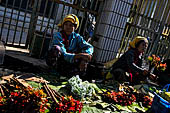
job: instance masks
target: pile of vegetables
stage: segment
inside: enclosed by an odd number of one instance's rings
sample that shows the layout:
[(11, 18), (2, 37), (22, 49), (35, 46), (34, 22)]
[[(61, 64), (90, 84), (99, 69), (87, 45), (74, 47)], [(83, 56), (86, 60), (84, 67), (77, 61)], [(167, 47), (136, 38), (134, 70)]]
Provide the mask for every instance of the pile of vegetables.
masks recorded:
[(92, 84), (87, 81), (85, 81), (83, 82), (79, 77), (79, 75), (75, 76), (74, 76), (68, 80), (68, 84), (67, 86), (71, 88), (71, 91), (72, 95), (73, 95), (78, 98), (80, 99), (84, 99), (84, 98), (89, 96), (91, 97), (96, 95), (96, 91), (97, 92), (100, 90), (96, 85)]
[(103, 94), (104, 96), (104, 100), (112, 103), (117, 104), (124, 106), (131, 105), (134, 101), (135, 103), (136, 99), (135, 95), (123, 92), (123, 91), (118, 92), (112, 91), (111, 92), (107, 92)]
[[(134, 112), (142, 111), (143, 112), (147, 111), (147, 109), (151, 107), (152, 103), (152, 98), (146, 94), (138, 92), (134, 87), (127, 85), (120, 84), (117, 89), (105, 86), (100, 84), (90, 83), (87, 81), (82, 81), (78, 75), (71, 78), (64, 82), (60, 82), (61, 86), (59, 85), (56, 87), (52, 85), (47, 84), (47, 81), (36, 83), (26, 81), (27, 85), (18, 79), (14, 77), (12, 77), (5, 82), (0, 84), (0, 111), (5, 112), (15, 111), (19, 113), (24, 112), (32, 112), (32, 111), (41, 113), (45, 113), (49, 112), (54, 113), (64, 112), (85, 113), (85, 112), (92, 113), (90, 112), (100, 113), (104, 111), (109, 112), (107, 111), (117, 112), (121, 111)], [(60, 89), (65, 89), (68, 93), (67, 93)], [(35, 85), (37, 87), (31, 87)], [(31, 83), (31, 85), (27, 84)]]
[(125, 86), (121, 85), (119, 89), (120, 90), (122, 90), (117, 92), (113, 91), (107, 91), (102, 94), (103, 100), (110, 103), (122, 105), (120, 106), (126, 106), (130, 105), (134, 102), (141, 102), (143, 106), (148, 107), (150, 106), (151, 107), (153, 99), (152, 101), (152, 97), (149, 97), (148, 95), (140, 93), (134, 89), (135, 88), (129, 86)]
[(14, 77), (11, 78), (2, 84), (0, 84), (0, 111), (3, 112), (7, 112), (9, 113), (14, 111), (18, 113), (26, 112), (27, 113), (37, 112), (41, 113), (45, 113), (49, 112), (53, 113), (64, 112), (81, 112), (83, 105), (80, 101), (76, 100), (71, 96), (62, 95), (58, 92), (50, 88), (47, 84), (48, 83), (40, 83), (42, 84), (41, 87), (37, 88), (34, 88), (28, 85), (27, 87), (18, 79)]
[(24, 111), (31, 112), (33, 111), (38, 112), (45, 112), (49, 104), (48, 103), (47, 96), (42, 89), (34, 89), (30, 87), (26, 87), (22, 84), (16, 79), (15, 78), (11, 78), (9, 83), (3, 84), (0, 85), (0, 90), (1, 88), (0, 95), (1, 93), (0, 100), (0, 111), (5, 112), (9, 111), (7, 112), (17, 111), (15, 112), (20, 113)]

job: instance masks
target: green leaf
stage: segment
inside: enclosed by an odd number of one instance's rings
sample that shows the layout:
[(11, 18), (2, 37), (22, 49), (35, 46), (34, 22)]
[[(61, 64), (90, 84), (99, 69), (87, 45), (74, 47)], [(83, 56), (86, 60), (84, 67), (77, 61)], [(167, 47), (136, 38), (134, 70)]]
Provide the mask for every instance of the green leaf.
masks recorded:
[(100, 89), (104, 92), (108, 91), (105, 89), (104, 89)]
[(26, 82), (32, 86), (32, 87), (37, 88), (42, 87), (42, 85), (33, 81), (28, 81)]
[(65, 85), (69, 82), (63, 82), (60, 84)]
[(131, 110), (133, 112), (137, 112), (134, 107), (130, 106), (127, 106), (129, 110)]
[(49, 111), (49, 109), (47, 109), (46, 108), (45, 113), (48, 113)]
[(93, 83), (89, 83), (92, 88), (94, 88), (97, 93), (102, 93), (101, 89), (99, 89), (97, 85)]
[(97, 102), (96, 107), (99, 108), (103, 109), (109, 106), (110, 106), (110, 104), (103, 102), (102, 103), (98, 103)]
[(62, 76), (61, 75), (60, 80), (66, 80), (68, 78), (63, 76)]
[(54, 90), (57, 90), (57, 87), (53, 85), (47, 85)]
[(116, 104), (117, 110), (118, 108), (121, 112), (121, 110), (124, 111), (131, 112), (131, 110), (129, 110), (127, 106), (123, 106)]
[(67, 85), (59, 85), (61, 86), (56, 86), (56, 91), (58, 91), (62, 88), (66, 86)]
[(81, 113), (103, 113), (103, 110), (99, 109), (95, 107), (90, 107), (87, 105), (85, 105), (85, 107), (84, 105)]
[(133, 103), (132, 103), (131, 107), (136, 110), (137, 109), (143, 112), (146, 112), (147, 108), (146, 111), (144, 107), (143, 108), (141, 101), (139, 104), (135, 102)]
[(62, 93), (66, 95), (70, 95), (70, 89), (69, 89), (66, 87), (62, 87), (58, 90), (61, 94)]

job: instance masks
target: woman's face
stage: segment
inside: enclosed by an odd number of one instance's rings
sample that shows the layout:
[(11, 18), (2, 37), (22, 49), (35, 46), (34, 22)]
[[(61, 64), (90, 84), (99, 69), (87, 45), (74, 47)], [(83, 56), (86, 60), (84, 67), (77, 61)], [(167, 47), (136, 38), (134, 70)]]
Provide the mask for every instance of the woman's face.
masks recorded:
[(138, 47), (139, 48), (137, 48), (139, 52), (143, 53), (146, 49), (148, 45), (149, 44), (145, 42), (141, 42)]
[(75, 28), (74, 24), (70, 23), (72, 22), (66, 21), (68, 22), (65, 22), (63, 26), (63, 30), (65, 31), (67, 35), (70, 35), (73, 31), (74, 33)]

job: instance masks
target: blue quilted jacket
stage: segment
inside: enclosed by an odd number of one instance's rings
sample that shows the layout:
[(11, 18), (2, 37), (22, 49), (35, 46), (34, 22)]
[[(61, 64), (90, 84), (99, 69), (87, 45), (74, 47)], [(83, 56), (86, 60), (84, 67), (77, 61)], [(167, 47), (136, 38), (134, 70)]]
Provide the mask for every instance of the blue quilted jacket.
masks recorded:
[(59, 45), (61, 47), (61, 51), (63, 55), (65, 60), (71, 63), (72, 63), (75, 61), (73, 60), (76, 53), (89, 53), (87, 54), (92, 55), (94, 50), (92, 45), (86, 42), (83, 38), (83, 37), (78, 34), (74, 32), (72, 32), (72, 34), (68, 36), (69, 44), (68, 48), (67, 49), (63, 43), (63, 38), (61, 33), (59, 32), (55, 32), (53, 36), (53, 38), (52, 42), (51, 47), (55, 45)]

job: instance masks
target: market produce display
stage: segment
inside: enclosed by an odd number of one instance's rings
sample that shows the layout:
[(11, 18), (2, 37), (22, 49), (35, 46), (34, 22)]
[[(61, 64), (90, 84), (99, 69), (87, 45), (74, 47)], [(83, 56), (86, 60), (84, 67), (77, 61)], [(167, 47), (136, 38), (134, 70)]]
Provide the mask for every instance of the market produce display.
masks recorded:
[[(59, 113), (63, 112), (84, 113), (88, 113), (115, 112), (119, 112), (123, 111), (130, 112), (144, 112), (148, 111), (151, 107), (153, 99), (153, 97), (148, 94), (140, 92), (132, 86), (123, 84), (119, 84), (116, 90), (112, 89), (111, 86), (99, 84), (91, 83), (87, 81), (83, 81), (78, 75), (70, 78), (64, 82), (57, 86), (50, 85), (50, 83), (47, 84), (47, 81), (42, 80), (42, 78), (40, 82), (38, 79), (30, 82), (30, 81), (21, 80), (12, 76), (6, 78), (2, 78), (0, 86), (0, 112), (9, 112), (15, 111), (18, 113), (26, 112), (27, 113)], [(164, 93), (164, 97), (168, 98), (168, 93)], [(67, 92), (63, 91), (64, 88)], [(33, 78), (36, 79), (36, 77)], [(27, 79), (30, 80), (32, 79)]]
[(22, 82), (18, 79), (14, 77), (10, 77), (12, 78), (8, 78), (8, 80), (5, 80), (3, 84), (0, 84), (0, 111), (6, 113), (13, 113), (14, 111), (18, 113), (24, 113), (22, 112), (31, 113), (45, 113), (49, 112), (53, 113), (70, 112), (81, 112), (83, 105), (80, 101), (76, 100), (71, 96), (64, 96), (52, 89), (48, 86), (46, 82), (41, 84), (42, 87), (36, 88), (34, 88), (31, 86), (26, 87), (22, 79)]

